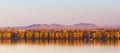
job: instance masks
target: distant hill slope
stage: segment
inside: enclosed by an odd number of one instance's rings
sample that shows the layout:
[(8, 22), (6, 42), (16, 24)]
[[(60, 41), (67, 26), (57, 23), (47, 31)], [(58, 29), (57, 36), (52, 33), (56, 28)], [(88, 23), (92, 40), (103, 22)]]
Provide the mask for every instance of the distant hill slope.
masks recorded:
[(107, 29), (112, 28), (119, 28), (118, 26), (116, 27), (115, 27), (111, 26), (113, 27), (109, 26), (99, 26), (95, 24), (89, 23), (80, 23), (71, 25), (67, 25), (53, 24), (33, 24), (28, 26), (16, 27), (7, 27), (4, 29), (91, 29), (104, 28), (109, 28)]
[(89, 23), (78, 23), (80, 24), (67, 25), (54, 24), (35, 24), (24, 27), (25, 28), (38, 29), (70, 29), (73, 28), (71, 29), (75, 28), (73, 29), (84, 28), (94, 28), (99, 27), (97, 25)]

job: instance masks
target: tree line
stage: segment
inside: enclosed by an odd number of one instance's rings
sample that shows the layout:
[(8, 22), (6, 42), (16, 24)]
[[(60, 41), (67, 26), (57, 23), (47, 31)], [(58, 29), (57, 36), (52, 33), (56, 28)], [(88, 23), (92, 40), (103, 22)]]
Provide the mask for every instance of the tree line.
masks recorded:
[(0, 39), (23, 39), (27, 40), (34, 39), (41, 40), (39, 39), (44, 40), (76, 40), (74, 39), (79, 40), (86, 40), (88, 39), (92, 40), (96, 39), (97, 41), (97, 39), (108, 40), (119, 40), (120, 38), (120, 30), (116, 29), (108, 29), (110, 30), (106, 29), (96, 30), (92, 30), (78, 29), (66, 30), (68, 29), (55, 29), (57, 30), (53, 29), (48, 29), (34, 30), (33, 29), (29, 30), (17, 30), (13, 29), (9, 30), (7, 29), (5, 30), (0, 30)]

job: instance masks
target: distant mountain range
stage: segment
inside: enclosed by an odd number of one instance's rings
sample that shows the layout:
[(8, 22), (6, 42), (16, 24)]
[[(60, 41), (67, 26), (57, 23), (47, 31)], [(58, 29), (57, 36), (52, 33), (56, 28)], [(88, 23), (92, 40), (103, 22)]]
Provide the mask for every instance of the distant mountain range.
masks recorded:
[(79, 23), (77, 24), (70, 25), (66, 25), (54, 24), (33, 24), (28, 26), (18, 27), (7, 27), (4, 29), (91, 29), (104, 28), (120, 28), (119, 26), (113, 26), (115, 27), (111, 26), (100, 26), (95, 24), (87, 23)]

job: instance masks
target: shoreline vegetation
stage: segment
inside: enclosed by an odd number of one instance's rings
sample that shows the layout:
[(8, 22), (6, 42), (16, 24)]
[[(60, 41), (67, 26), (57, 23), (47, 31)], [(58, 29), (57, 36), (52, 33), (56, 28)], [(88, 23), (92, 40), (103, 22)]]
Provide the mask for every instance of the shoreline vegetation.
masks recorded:
[(112, 46), (120, 45), (120, 29), (91, 29), (93, 30), (89, 29), (70, 29), (72, 30), (68, 29), (70, 30), (66, 29), (32, 29), (22, 30), (18, 29), (20, 30), (16, 29), (3, 29), (1, 30), (0, 31), (0, 44), (18, 44), (16, 43), (23, 44), (41, 44), (45, 45), (43, 44), (48, 45), (48, 44), (63, 45), (114, 45)]
[(0, 40), (0, 45), (18, 45), (16, 44), (21, 45), (25, 45), (23, 44), (28, 45), (45, 45), (43, 46), (48, 45), (52, 45), (65, 46), (120, 46), (120, 40), (36, 40), (32, 39), (30, 40), (16, 39), (17, 40), (10, 39), (12, 40), (8, 39), (4, 39)]
[(95, 29), (91, 30), (87, 29), (74, 29), (70, 30), (64, 29), (40, 29), (42, 30), (38, 29), (40, 30), (34, 29), (21, 30), (15, 29), (3, 29), (5, 30), (0, 30), (0, 39), (21, 39), (28, 40), (33, 39), (38, 40), (42, 39), (40, 40), (88, 40), (86, 39), (93, 40), (119, 40), (120, 38), (120, 29)]

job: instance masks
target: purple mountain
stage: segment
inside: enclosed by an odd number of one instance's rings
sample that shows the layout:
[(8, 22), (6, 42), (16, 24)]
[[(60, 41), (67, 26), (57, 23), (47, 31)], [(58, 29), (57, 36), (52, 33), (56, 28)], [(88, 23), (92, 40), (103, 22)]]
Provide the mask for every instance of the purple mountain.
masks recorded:
[(27, 26), (24, 28), (35, 29), (60, 29), (64, 28), (63, 25), (57, 24), (49, 24), (51, 25), (47, 24), (34, 24), (32, 25)]
[(100, 26), (90, 23), (80, 23), (71, 25), (67, 25), (53, 24), (33, 24), (28, 26), (18, 27), (8, 27), (4, 29), (92, 29), (105, 28), (109, 28), (107, 29), (111, 28), (115, 28), (117, 27), (105, 26)]
[(97, 25), (89, 23), (78, 23), (80, 24), (67, 25), (54, 24), (35, 24), (24, 27), (24, 28), (33, 29), (71, 29), (72, 27), (72, 29), (85, 28), (94, 28), (99, 27)]

